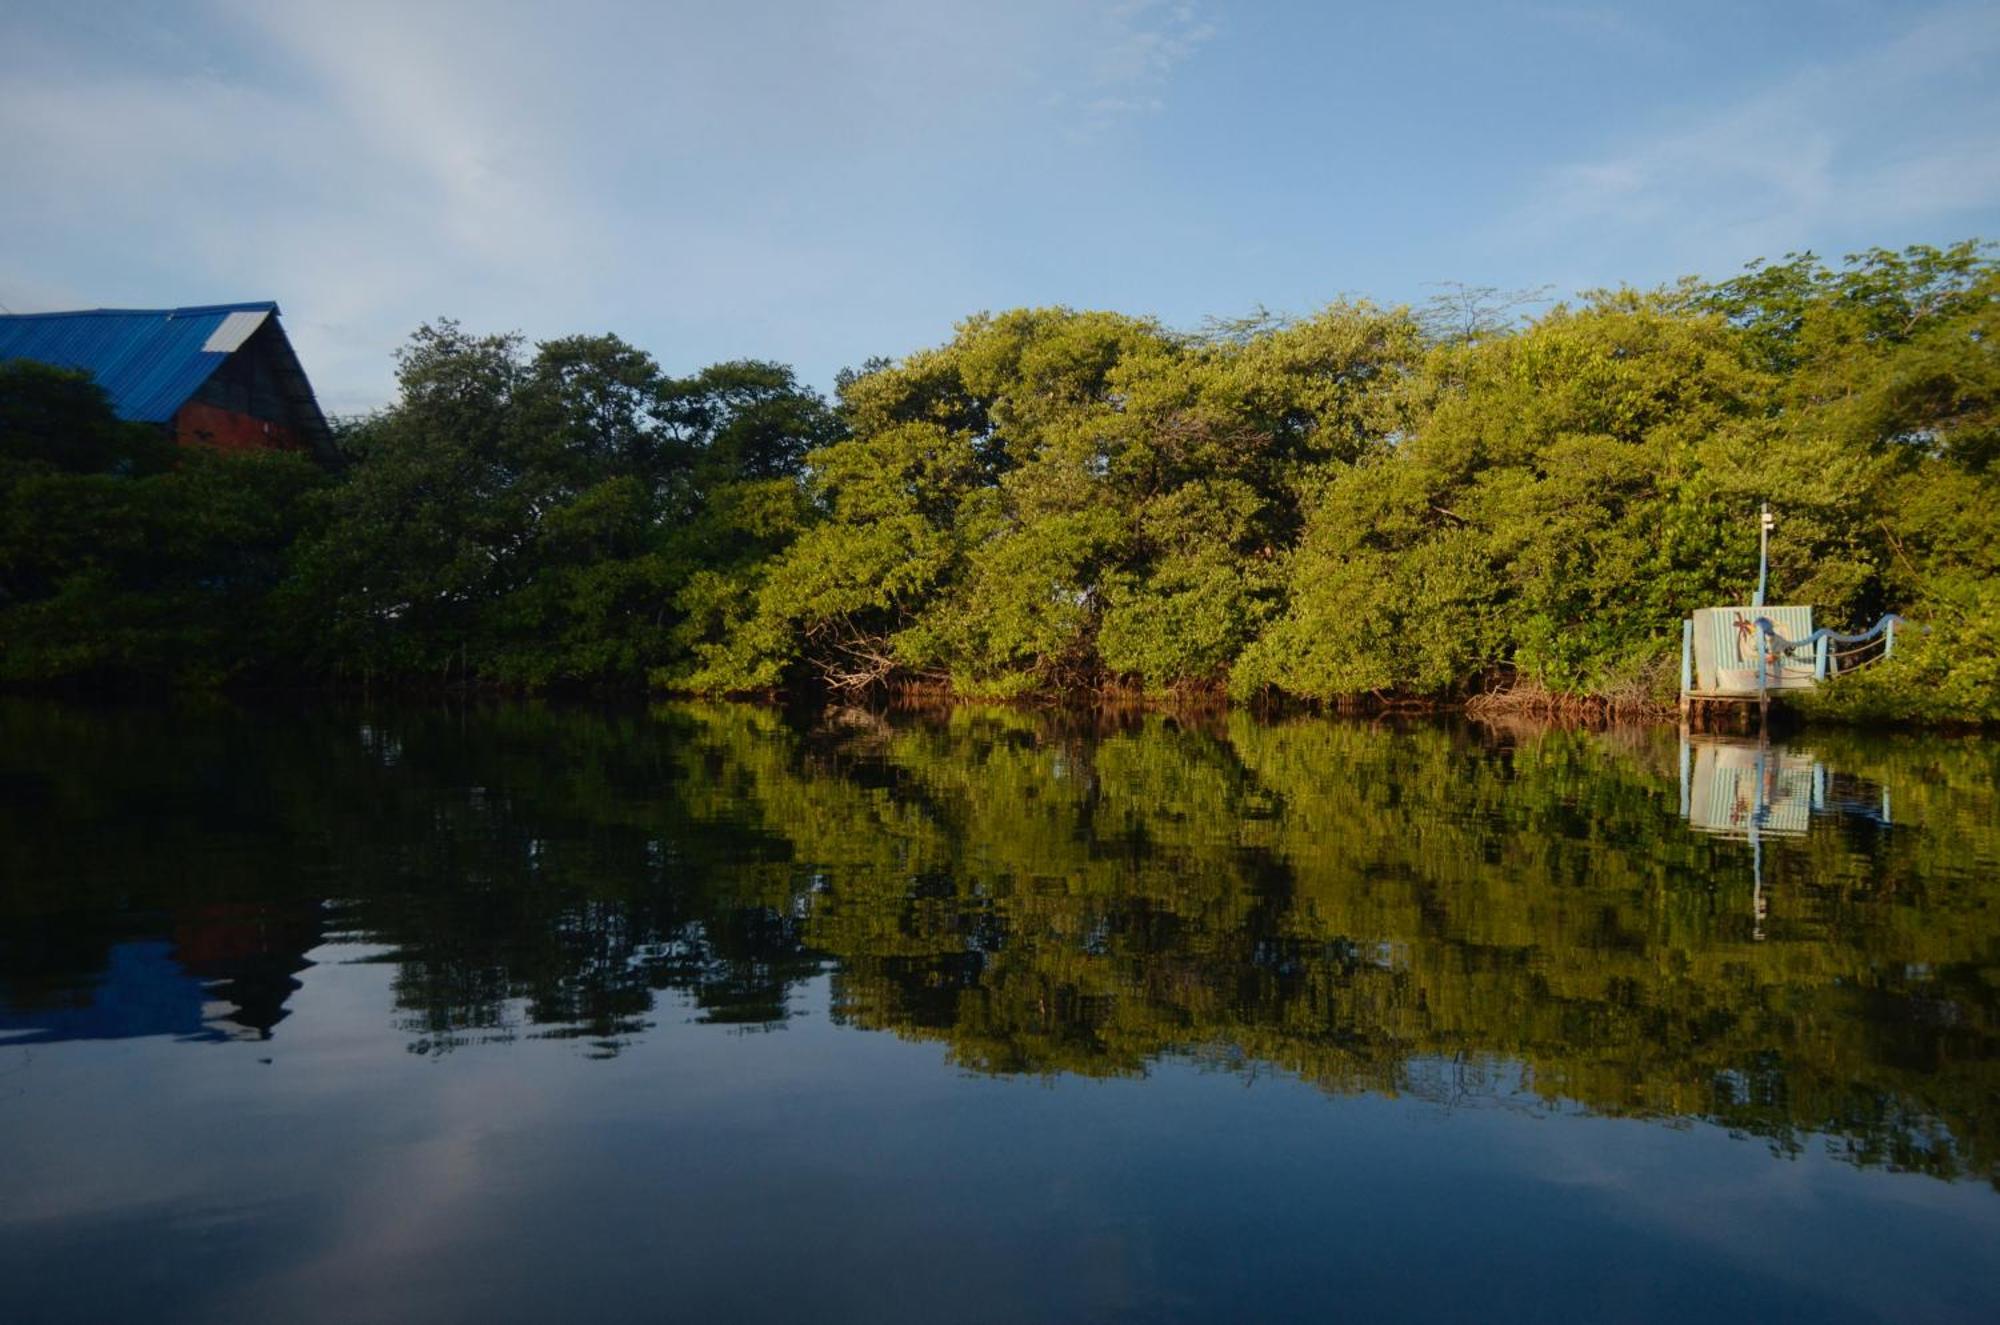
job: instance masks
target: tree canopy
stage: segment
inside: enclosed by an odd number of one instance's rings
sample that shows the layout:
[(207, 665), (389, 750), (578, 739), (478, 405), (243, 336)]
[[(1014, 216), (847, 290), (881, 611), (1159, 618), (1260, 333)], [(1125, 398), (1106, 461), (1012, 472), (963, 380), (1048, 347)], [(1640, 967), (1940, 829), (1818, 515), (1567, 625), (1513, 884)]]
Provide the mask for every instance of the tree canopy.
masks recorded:
[(0, 368), (0, 679), (34, 681), (149, 673), (187, 679), (655, 688), (713, 694), (914, 686), (962, 696), (1215, 694), (1337, 702), (1370, 695), (1449, 700), (1505, 686), (1645, 701), (1671, 692), (1679, 620), (1692, 608), (1746, 600), (1756, 572), (1756, 510), (1774, 505), (1773, 593), (1841, 625), (1898, 609), (1932, 628), (1922, 657), (1835, 689), (1851, 711), (1988, 719), (2000, 615), (2000, 356), (1994, 337), (2000, 270), (1987, 246), (1970, 243), (1757, 264), (1725, 281), (1598, 291), (1520, 319), (1521, 300), (1466, 286), (1420, 310), (1342, 301), (1307, 317), (1258, 316), (1184, 332), (1122, 314), (1047, 307), (973, 316), (945, 344), (843, 373), (830, 401), (772, 362), (728, 362), (679, 378), (613, 335), (526, 343), (444, 322), (421, 328), (399, 355), (396, 402), (339, 430), (344, 465), (324, 476), (297, 460), (176, 454), (114, 419), (87, 381), (29, 364)]

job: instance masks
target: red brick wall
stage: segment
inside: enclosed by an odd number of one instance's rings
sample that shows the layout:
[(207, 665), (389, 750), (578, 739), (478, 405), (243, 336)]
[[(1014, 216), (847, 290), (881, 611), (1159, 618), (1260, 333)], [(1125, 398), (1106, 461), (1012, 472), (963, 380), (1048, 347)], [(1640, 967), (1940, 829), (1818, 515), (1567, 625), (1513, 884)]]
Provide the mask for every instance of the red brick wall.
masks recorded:
[(304, 443), (290, 427), (191, 400), (177, 412), (172, 423), (175, 440), (182, 445), (205, 444), (227, 451), (286, 449), (291, 450), (303, 449)]

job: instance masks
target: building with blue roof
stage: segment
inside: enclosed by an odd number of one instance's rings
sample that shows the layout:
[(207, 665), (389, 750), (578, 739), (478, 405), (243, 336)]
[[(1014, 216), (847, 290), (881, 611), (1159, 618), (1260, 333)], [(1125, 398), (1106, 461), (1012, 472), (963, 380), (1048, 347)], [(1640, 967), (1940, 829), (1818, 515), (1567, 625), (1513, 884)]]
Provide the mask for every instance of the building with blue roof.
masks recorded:
[(204, 444), (229, 449), (301, 449), (329, 461), (334, 455), (332, 437), (311, 386), (280, 323), (277, 303), (265, 301), (156, 310), (109, 309), (0, 315), (0, 360), (25, 359), (89, 372), (106, 392), (120, 418), (161, 425), (183, 444)]

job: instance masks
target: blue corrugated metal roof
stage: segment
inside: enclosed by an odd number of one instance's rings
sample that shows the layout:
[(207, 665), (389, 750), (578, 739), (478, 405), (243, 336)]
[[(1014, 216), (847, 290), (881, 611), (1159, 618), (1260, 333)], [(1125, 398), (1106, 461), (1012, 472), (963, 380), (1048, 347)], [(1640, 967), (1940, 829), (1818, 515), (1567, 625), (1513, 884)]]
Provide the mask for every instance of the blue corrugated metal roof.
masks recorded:
[(278, 313), (276, 302), (266, 301), (157, 310), (108, 309), (0, 316), (0, 360), (21, 358), (88, 370), (106, 390), (118, 415), (128, 420), (165, 423), (229, 356), (227, 352), (206, 351), (203, 347), (230, 313)]

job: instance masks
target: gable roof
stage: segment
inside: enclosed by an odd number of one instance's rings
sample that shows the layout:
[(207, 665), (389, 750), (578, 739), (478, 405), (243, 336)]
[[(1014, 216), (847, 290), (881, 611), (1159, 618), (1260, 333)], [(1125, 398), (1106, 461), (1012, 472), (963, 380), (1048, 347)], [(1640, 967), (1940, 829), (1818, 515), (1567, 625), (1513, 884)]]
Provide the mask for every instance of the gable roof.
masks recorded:
[(92, 372), (121, 419), (164, 424), (250, 336), (269, 322), (276, 335), (280, 381), (285, 394), (315, 449), (330, 449), (331, 439), (311, 388), (276, 319), (280, 309), (273, 300), (155, 310), (105, 309), (0, 316), (0, 359), (21, 358)]

